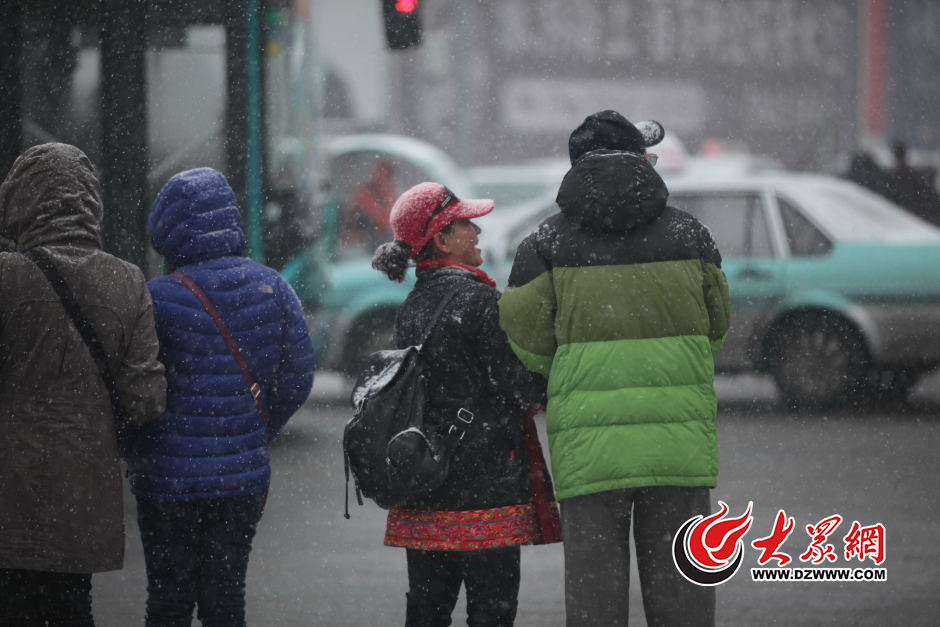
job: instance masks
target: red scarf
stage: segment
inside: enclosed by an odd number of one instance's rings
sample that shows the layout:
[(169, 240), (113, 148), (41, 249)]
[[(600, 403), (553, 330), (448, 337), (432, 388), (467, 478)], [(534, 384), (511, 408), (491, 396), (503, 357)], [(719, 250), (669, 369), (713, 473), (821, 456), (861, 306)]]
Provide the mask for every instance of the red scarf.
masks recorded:
[(415, 269), (420, 270), (448, 266), (452, 266), (460, 268), (473, 273), (484, 283), (496, 289), (496, 281), (489, 276), (486, 272), (476, 267), (469, 266), (455, 261), (441, 258), (431, 258), (418, 263)]

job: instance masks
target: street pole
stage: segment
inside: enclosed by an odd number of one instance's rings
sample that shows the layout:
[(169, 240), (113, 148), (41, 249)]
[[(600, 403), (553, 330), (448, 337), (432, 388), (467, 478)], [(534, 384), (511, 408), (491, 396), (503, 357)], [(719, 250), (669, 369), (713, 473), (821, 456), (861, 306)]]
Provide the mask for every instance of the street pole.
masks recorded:
[(259, 263), (264, 263), (263, 175), (262, 156), (263, 147), (262, 127), (260, 61), (261, 51), (261, 35), (259, 19), (259, 0), (247, 0), (246, 39), (247, 54), (246, 125), (246, 203), (248, 252), (250, 258)]
[(474, 158), (475, 120), (473, 107), (475, 99), (473, 80), (473, 38), (475, 34), (477, 4), (468, 2), (457, 2), (452, 5), (454, 12), (454, 62), (456, 82), (454, 145), (454, 155), (459, 164), (464, 167), (469, 166)]

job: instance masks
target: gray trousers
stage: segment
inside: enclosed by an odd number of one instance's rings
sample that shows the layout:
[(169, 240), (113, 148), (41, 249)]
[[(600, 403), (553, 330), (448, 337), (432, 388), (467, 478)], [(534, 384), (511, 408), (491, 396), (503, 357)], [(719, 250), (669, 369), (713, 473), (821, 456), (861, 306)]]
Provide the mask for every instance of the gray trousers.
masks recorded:
[(563, 500), (561, 505), (565, 558), (566, 627), (626, 627), (628, 623), (630, 558), (629, 536), (632, 514), (643, 603), (649, 627), (715, 627), (715, 591), (713, 587), (701, 587), (686, 580), (677, 570), (671, 554), (673, 537), (683, 523), (693, 516), (711, 514), (709, 488), (658, 486), (607, 491)]

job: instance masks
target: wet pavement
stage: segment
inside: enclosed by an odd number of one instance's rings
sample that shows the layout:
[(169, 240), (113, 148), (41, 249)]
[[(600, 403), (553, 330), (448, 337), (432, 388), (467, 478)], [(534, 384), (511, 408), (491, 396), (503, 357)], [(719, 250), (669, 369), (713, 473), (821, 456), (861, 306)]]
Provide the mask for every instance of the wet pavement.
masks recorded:
[[(717, 384), (721, 398), (717, 423), (722, 468), (712, 497), (714, 510), (721, 499), (739, 516), (754, 501), (754, 524), (745, 539), (745, 564), (733, 579), (717, 588), (717, 624), (732, 626), (769, 625), (940, 625), (940, 467), (940, 376), (934, 375), (919, 385), (908, 406), (864, 412), (791, 413), (778, 406), (771, 382), (757, 377), (722, 377)], [(382, 546), (385, 512), (370, 503), (361, 508), (351, 501), (351, 521), (343, 518), (344, 489), (341, 444), (343, 426), (352, 412), (341, 402), (349, 383), (331, 375), (320, 378), (314, 398), (289, 424), (273, 446), (273, 482), (268, 504), (255, 541), (248, 576), (248, 623), (253, 625), (322, 626), (403, 625), (407, 582), (404, 551)], [(781, 549), (794, 557), (794, 567), (810, 542), (804, 527), (837, 513), (845, 520), (829, 540), (839, 554), (852, 521), (885, 525), (887, 581), (875, 583), (802, 582), (798, 583), (753, 583), (748, 569), (757, 565), (758, 552), (748, 546), (751, 540), (770, 534), (778, 508), (796, 519), (796, 529)], [(146, 582), (133, 498), (126, 494), (127, 552), (124, 571), (96, 575), (93, 580), (94, 608), (99, 627), (142, 625)], [(517, 626), (564, 626), (563, 553), (560, 545), (522, 548), (523, 572)], [(632, 574), (630, 625), (645, 626), (635, 563)], [(454, 615), (454, 625), (466, 623), (462, 598)], [(841, 555), (834, 567), (850, 566)]]

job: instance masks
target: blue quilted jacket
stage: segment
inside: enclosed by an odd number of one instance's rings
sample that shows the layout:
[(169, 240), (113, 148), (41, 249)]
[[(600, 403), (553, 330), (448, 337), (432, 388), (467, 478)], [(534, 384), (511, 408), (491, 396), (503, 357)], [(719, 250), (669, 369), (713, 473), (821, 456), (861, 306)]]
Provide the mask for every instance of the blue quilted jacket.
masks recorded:
[[(262, 419), (241, 372), (208, 313), (186, 287), (169, 275), (149, 281), (160, 348), (160, 360), (165, 366), (168, 385), (167, 410), (159, 419), (146, 425), (136, 439), (129, 461), (131, 490), (138, 496), (159, 500), (183, 500), (248, 494), (263, 491), (268, 485), (270, 473), (268, 444)], [(149, 223), (153, 242), (172, 267), (190, 277), (208, 296), (231, 332), (260, 388), (272, 438), (306, 399), (313, 383), (314, 355), (301, 305), (288, 283), (275, 271), (241, 256), (246, 243), (233, 192), (221, 174), (207, 167), (177, 174), (166, 184), (153, 205)]]

